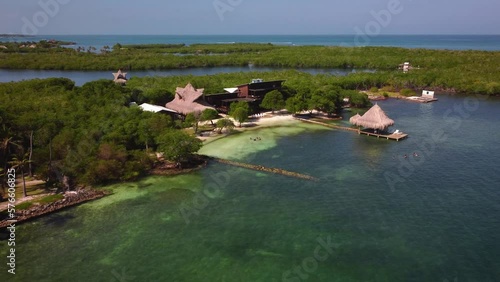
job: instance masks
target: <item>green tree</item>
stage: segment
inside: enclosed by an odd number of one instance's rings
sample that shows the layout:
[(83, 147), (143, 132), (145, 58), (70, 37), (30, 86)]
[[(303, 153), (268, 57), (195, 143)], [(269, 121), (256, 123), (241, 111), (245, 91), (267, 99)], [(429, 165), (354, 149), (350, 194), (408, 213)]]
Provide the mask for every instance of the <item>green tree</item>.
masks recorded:
[(99, 146), (96, 156), (92, 160), (85, 176), (87, 182), (92, 184), (105, 183), (120, 180), (124, 174), (126, 165), (128, 160), (128, 153), (125, 147), (111, 143), (104, 143)]
[(243, 101), (239, 101), (241, 102), (231, 103), (229, 113), (229, 115), (238, 108), (243, 108), (247, 110), (250, 114), (250, 107), (248, 103)]
[(239, 127), (241, 127), (243, 122), (247, 121), (250, 114), (250, 108), (248, 103), (240, 101), (241, 102), (233, 103), (231, 104), (229, 114), (232, 117), (239, 123)]
[(232, 113), (232, 117), (239, 123), (239, 127), (242, 127), (242, 123), (248, 120), (248, 118), (249, 114), (247, 110), (243, 108), (238, 108)]
[(285, 106), (285, 102), (282, 93), (277, 90), (274, 90), (266, 94), (261, 104), (260, 105), (262, 108), (272, 110), (273, 115), (275, 111), (280, 110), (284, 108)]
[(182, 161), (188, 159), (191, 155), (195, 153), (202, 147), (202, 141), (188, 134), (183, 131), (177, 130), (169, 130), (159, 135), (157, 139), (158, 147), (158, 151), (163, 153), (164, 157), (169, 160), (177, 162), (180, 166)]
[(298, 93), (296, 88), (291, 87), (287, 85), (285, 85), (280, 89), (280, 93), (282, 93), (284, 100), (290, 99), (289, 98), (294, 96)]
[(370, 100), (368, 99), (368, 95), (355, 90), (342, 90), (341, 93), (342, 97), (349, 98), (351, 106), (353, 107), (364, 108), (369, 107), (371, 104)]
[(295, 114), (302, 111), (307, 110), (307, 103), (302, 97), (298, 96), (296, 96), (289, 98), (286, 102), (286, 107), (287, 111), (293, 114)]
[(113, 51), (117, 51), (121, 49), (122, 47), (123, 46), (119, 43), (117, 43), (112, 47)]
[[(3, 159), (2, 158), (3, 166), (3, 171), (7, 171), (7, 166), (9, 162), (8, 162), (11, 156), (12, 152), (12, 147), (14, 147), (17, 149), (22, 149), (22, 147), (18, 141), (13, 139), (15, 138), (13, 137), (4, 137), (0, 142), (0, 150), (2, 151)], [(6, 178), (5, 181), (2, 181), (2, 188), (5, 188)]]
[(309, 109), (315, 109), (326, 113), (330, 116), (336, 112), (340, 111), (343, 102), (341, 98), (340, 93), (341, 89), (337, 87), (330, 86), (326, 86), (321, 88), (314, 92), (310, 100)]
[(186, 117), (184, 122), (186, 127), (193, 127), (195, 134), (198, 133), (198, 124), (200, 120), (201, 116), (201, 112), (192, 112), (194, 113), (189, 113)]
[(217, 118), (219, 114), (218, 113), (216, 110), (212, 109), (205, 109), (201, 114), (200, 120), (203, 121), (210, 121), (212, 125), (214, 125), (213, 120)]
[(27, 165), (31, 162), (29, 159), (29, 154), (25, 154), (18, 157), (14, 157), (10, 163), (11, 164), (13, 168), (18, 169), (20, 170), (23, 182), (23, 197), (27, 197), (27, 193), (25, 177), (25, 169)]
[(145, 112), (141, 115), (144, 116), (139, 122), (139, 126), (138, 131), (139, 142), (143, 142), (148, 152), (150, 145), (155, 144), (155, 138), (164, 131), (167, 130), (173, 126), (172, 120), (170, 116), (160, 114), (156, 114), (147, 112)]
[(219, 119), (216, 124), (216, 128), (220, 129), (219, 130), (219, 134), (222, 134), (222, 132), (224, 128), (228, 128), (230, 129), (234, 128), (234, 123), (229, 119)]

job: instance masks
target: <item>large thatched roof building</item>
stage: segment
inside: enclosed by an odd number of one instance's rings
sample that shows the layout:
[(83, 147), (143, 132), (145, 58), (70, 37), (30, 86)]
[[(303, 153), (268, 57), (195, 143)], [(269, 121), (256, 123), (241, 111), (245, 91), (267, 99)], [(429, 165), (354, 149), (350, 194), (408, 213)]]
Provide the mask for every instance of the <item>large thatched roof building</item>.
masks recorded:
[(176, 111), (176, 112), (185, 116), (191, 113), (204, 111), (206, 109), (213, 109), (203, 99), (203, 93), (204, 89), (195, 89), (190, 83), (184, 88), (177, 87), (174, 100), (166, 104), (166, 108)]
[(372, 129), (383, 130), (387, 130), (388, 127), (394, 125), (394, 120), (390, 119), (381, 108), (378, 104), (376, 104), (362, 116), (357, 115), (351, 118), (350, 121), (352, 124), (366, 128)]

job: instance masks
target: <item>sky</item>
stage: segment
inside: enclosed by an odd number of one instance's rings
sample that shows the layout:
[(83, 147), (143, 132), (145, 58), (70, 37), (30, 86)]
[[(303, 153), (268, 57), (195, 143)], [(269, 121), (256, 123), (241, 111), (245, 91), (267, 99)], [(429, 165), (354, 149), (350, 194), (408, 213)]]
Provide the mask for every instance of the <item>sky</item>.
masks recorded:
[(344, 0), (182, 0), (21, 0), (11, 1), (3, 0), (0, 5), (0, 33), (8, 33), (38, 35), (103, 34), (200, 35), (213, 35), (226, 34), (239, 35), (254, 34), (258, 35), (277, 34), (355, 34), (359, 32), (375, 32), (379, 34), (500, 34), (500, 0)]

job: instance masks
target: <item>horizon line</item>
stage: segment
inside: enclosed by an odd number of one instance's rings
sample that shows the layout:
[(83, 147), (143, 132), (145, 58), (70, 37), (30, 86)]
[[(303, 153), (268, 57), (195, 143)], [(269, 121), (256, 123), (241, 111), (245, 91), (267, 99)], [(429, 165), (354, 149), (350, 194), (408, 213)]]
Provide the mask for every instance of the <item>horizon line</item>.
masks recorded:
[[(335, 34), (119, 34), (121, 33), (113, 34), (112, 33), (108, 34), (104, 33), (100, 34), (95, 33), (81, 34), (50, 34), (28, 35), (17, 33), (0, 33), (0, 35), (19, 36), (29, 37), (52, 36), (356, 36), (356, 34), (341, 34), (343, 33)], [(455, 33), (431, 33), (427, 34), (423, 33), (406, 34), (402, 33), (396, 33), (392, 34), (381, 34), (376, 36), (500, 36), (500, 34), (465, 34)]]

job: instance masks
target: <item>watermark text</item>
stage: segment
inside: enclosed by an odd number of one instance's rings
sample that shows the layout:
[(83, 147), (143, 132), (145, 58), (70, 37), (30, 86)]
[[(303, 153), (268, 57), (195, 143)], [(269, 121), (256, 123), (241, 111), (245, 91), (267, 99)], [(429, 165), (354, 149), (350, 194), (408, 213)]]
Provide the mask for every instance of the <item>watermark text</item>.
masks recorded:
[(56, 17), (59, 13), (61, 9), (61, 5), (66, 5), (72, 0), (39, 0), (38, 3), (40, 9), (31, 16), (31, 18), (26, 17), (22, 17), (23, 27), (22, 25), (21, 31), (23, 35), (28, 35), (33, 36), (39, 34), (40, 29), (41, 29), (48, 25), (50, 21), (50, 19)]
[(15, 275), (16, 267), (16, 220), (15, 221), (16, 216), (15, 214), (16, 210), (15, 206), (16, 202), (16, 174), (15, 169), (12, 168), (7, 171), (8, 197), (8, 207), (7, 211), (10, 224), (7, 228), (8, 234), (9, 234), (7, 244), (10, 248), (8, 252), (7, 259), (8, 273)]

